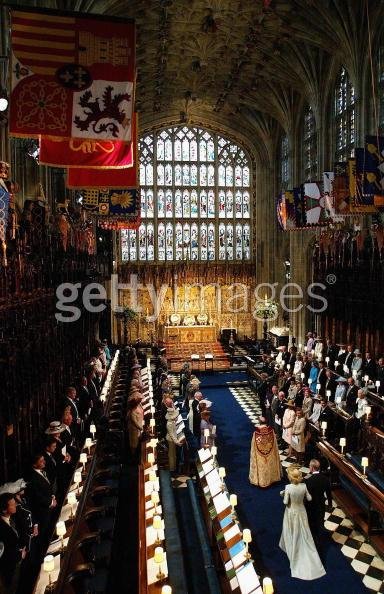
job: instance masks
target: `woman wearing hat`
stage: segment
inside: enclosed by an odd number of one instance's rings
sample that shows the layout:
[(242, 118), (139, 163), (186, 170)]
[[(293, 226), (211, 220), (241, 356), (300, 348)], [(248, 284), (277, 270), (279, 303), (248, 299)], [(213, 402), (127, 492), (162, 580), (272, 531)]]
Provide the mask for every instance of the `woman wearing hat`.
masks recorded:
[(179, 411), (174, 408), (168, 408), (166, 415), (166, 427), (167, 431), (166, 435), (166, 439), (168, 443), (168, 450), (169, 468), (170, 472), (175, 472), (177, 465), (177, 461), (181, 453), (181, 448), (185, 441), (184, 433), (177, 435), (176, 421), (179, 415)]
[(288, 457), (292, 457), (292, 446), (291, 444), (292, 430), (296, 416), (295, 411), (295, 406), (293, 401), (289, 400), (286, 405), (287, 407), (284, 413), (282, 424), (283, 424), (283, 432), (282, 437), (284, 441), (288, 444)]
[(127, 403), (127, 420), (130, 450), (134, 462), (138, 462), (138, 450), (140, 438), (143, 432), (144, 422), (144, 414), (141, 402), (141, 397), (139, 398), (131, 398)]
[[(201, 432), (201, 436), (200, 445), (201, 448), (211, 448), (214, 444), (214, 439), (212, 436), (213, 425), (210, 421), (210, 416), (211, 412), (209, 408), (206, 408), (200, 412), (201, 419), (200, 428)], [(204, 434), (207, 429), (209, 431), (209, 435), (207, 438)], [(201, 401), (200, 404), (201, 406)]]
[(305, 450), (305, 434), (307, 421), (303, 414), (302, 408), (296, 408), (296, 417), (292, 429), (291, 445), (296, 455), (297, 461), (301, 463), (303, 459)]

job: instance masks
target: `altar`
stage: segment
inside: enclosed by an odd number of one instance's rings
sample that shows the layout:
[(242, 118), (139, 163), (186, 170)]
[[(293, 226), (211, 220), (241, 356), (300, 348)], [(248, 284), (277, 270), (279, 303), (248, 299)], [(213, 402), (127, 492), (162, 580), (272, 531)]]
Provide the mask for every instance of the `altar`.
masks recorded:
[(192, 326), (164, 325), (164, 341), (170, 343), (205, 343), (217, 341), (216, 331), (216, 327), (209, 325), (196, 325)]

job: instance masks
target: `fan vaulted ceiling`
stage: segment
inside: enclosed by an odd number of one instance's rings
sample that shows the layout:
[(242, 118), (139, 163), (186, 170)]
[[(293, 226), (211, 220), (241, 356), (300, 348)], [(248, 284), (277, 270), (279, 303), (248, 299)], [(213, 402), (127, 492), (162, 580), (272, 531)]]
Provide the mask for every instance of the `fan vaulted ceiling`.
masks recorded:
[(137, 26), (137, 79), (136, 108), (140, 115), (141, 128), (161, 123), (178, 122), (198, 122), (221, 125), (266, 144), (278, 122), (287, 130), (293, 122), (292, 112), (303, 97), (317, 111), (321, 88), (329, 73), (332, 56), (347, 67), (352, 77), (358, 77), (361, 60), (367, 49), (366, 1), (369, 5), (371, 24), (384, 23), (384, 2), (380, 0), (33, 0), (25, 1), (12, 4), (54, 8), (135, 18)]

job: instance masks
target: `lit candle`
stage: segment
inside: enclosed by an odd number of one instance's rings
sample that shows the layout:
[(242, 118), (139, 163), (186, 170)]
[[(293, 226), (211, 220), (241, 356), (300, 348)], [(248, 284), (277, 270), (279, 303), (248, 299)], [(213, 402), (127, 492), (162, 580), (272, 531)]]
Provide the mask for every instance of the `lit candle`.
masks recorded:
[(313, 379), (309, 377), (308, 380), (308, 385), (310, 386), (311, 385), (313, 380), (311, 380)]
[(245, 528), (244, 530), (243, 528), (243, 541), (245, 544), (245, 558), (250, 560), (251, 556), (249, 553), (248, 547), (250, 542), (252, 542), (252, 538), (250, 529)]
[(232, 517), (236, 516), (235, 515), (235, 509), (234, 509), (237, 505), (238, 501), (237, 500), (237, 495), (235, 494), (231, 494), (229, 500), (230, 498), (230, 503), (232, 511)]
[(330, 360), (331, 359), (327, 356), (325, 359), (325, 362), (328, 364)]
[(326, 421), (322, 421), (321, 423), (321, 427), (323, 434), (323, 436), (325, 436), (325, 432), (327, 428), (327, 423)]
[(303, 381), (305, 377), (305, 373), (303, 371), (301, 374), (301, 378)]
[(343, 454), (344, 447), (346, 446), (346, 439), (347, 438), (344, 437), (340, 438), (339, 443), (339, 444), (341, 448), (341, 454)]
[(289, 371), (291, 367), (292, 366), (288, 363), (286, 366), (287, 370)]
[(75, 493), (72, 491), (71, 490), (68, 494), (67, 499), (68, 505), (70, 505), (71, 512), (70, 514), (70, 518), (72, 521), (74, 517), (73, 510), (73, 506), (76, 505), (77, 502)]
[(155, 491), (151, 493), (151, 500), (154, 506), (154, 513), (156, 516), (157, 512), (157, 504), (158, 504), (160, 500), (158, 492)]
[(205, 443), (206, 444), (208, 443), (208, 439), (210, 435), (210, 430), (208, 429), (204, 429), (204, 433)]
[(319, 392), (321, 388), (321, 384), (319, 382), (318, 384), (317, 382), (316, 387), (317, 392)]
[(78, 491), (79, 493), (79, 486), (81, 482), (82, 476), (81, 478), (81, 473), (80, 471), (76, 471), (74, 474), (74, 479), (73, 477), (74, 482), (77, 486)]
[(339, 361), (337, 360), (336, 359), (334, 364), (335, 368), (337, 368), (339, 364)]
[(151, 453), (148, 453), (148, 463), (151, 465), (153, 465), (155, 460), (155, 456), (153, 452), (149, 452)]
[(63, 521), (58, 521), (56, 524), (56, 533), (59, 538), (60, 538), (61, 542), (61, 552), (65, 551), (64, 550), (64, 536), (66, 533), (66, 529), (65, 522)]
[(216, 425), (213, 425), (211, 431), (212, 435), (216, 435)]
[(377, 392), (379, 391), (380, 385), (381, 384), (380, 380), (376, 380), (375, 384)]
[(363, 468), (363, 474), (367, 473), (366, 472), (366, 468), (368, 467), (368, 458), (366, 457), (362, 457), (361, 464)]
[(161, 542), (159, 531), (162, 527), (162, 521), (160, 516), (158, 515), (154, 515), (153, 518), (153, 528), (156, 532), (156, 539), (155, 544), (160, 546)]
[(368, 406), (368, 405), (364, 407), (364, 412), (367, 417), (371, 414), (371, 406)]
[(327, 390), (326, 393), (327, 398), (329, 401), (329, 397), (330, 398), (332, 394), (331, 390)]
[(369, 380), (369, 376), (367, 375), (364, 376), (364, 380), (367, 384)]
[(48, 555), (44, 557), (43, 569), (47, 574), (48, 572), (49, 586), (51, 586), (52, 582), (51, 578), (51, 574), (54, 570), (55, 564), (55, 560), (53, 555)]
[(217, 454), (217, 447), (215, 446), (211, 446), (210, 450), (213, 458), (215, 462), (215, 458)]
[[(352, 373), (353, 378), (356, 379), (357, 377), (357, 370), (353, 370)], [(348, 373), (348, 369), (347, 367), (346, 373)]]
[(162, 571), (161, 566), (161, 565), (164, 561), (164, 551), (162, 547), (157, 547), (155, 548), (154, 557), (154, 562), (159, 565), (159, 569), (157, 575), (156, 573), (156, 578), (159, 580), (164, 579), (165, 576)]
[(86, 438), (85, 442), (85, 446), (88, 450), (88, 454), (90, 454), (90, 449), (92, 445), (92, 441), (91, 438)]
[(274, 590), (273, 585), (271, 578), (268, 577), (264, 577), (266, 578), (263, 578), (262, 586), (263, 590), (263, 594), (274, 594)]
[(87, 462), (87, 454), (85, 452), (81, 452), (79, 460), (80, 464), (82, 464), (83, 468), (83, 472), (85, 470), (85, 466)]
[(162, 586), (161, 594), (172, 594), (172, 590), (171, 586), (167, 585), (163, 585), (165, 586)]

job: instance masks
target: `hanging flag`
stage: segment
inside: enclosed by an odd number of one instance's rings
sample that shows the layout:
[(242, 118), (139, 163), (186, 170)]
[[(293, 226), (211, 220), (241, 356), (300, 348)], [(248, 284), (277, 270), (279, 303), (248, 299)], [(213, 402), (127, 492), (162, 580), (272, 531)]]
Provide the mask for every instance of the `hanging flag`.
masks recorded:
[(302, 191), (304, 199), (306, 223), (306, 226), (327, 226), (329, 222), (329, 218), (327, 216), (324, 201), (323, 183), (319, 181), (315, 182), (305, 182), (302, 186)]
[(6, 241), (6, 233), (8, 221), (9, 209), (10, 198), (10, 194), (7, 189), (4, 182), (0, 179), (0, 243), (4, 245)]
[(323, 172), (323, 182), (324, 200), (324, 204), (326, 215), (332, 222), (336, 223), (340, 223), (344, 222), (344, 216), (336, 214), (335, 205), (335, 201), (333, 189), (334, 180), (335, 176), (334, 172)]
[(306, 222), (305, 217), (305, 208), (303, 195), (300, 187), (293, 188), (293, 193), (295, 206), (296, 224), (297, 228), (305, 227)]
[(133, 21), (101, 16), (83, 16), (77, 13), (65, 14), (52, 11), (24, 10), (11, 10), (11, 72), (10, 135), (33, 137), (48, 136), (89, 139), (130, 141), (132, 128), (132, 109), (134, 97), (135, 57), (135, 29)]
[[(363, 194), (374, 194), (384, 196), (384, 136), (366, 136), (365, 139), (364, 166), (364, 171)], [(356, 164), (359, 168), (359, 163)]]
[(297, 228), (296, 221), (296, 217), (295, 204), (294, 199), (293, 190), (285, 190), (280, 193), (277, 200), (277, 216), (280, 227), (285, 231), (293, 230)]
[[(134, 166), (134, 142), (126, 142), (107, 140), (99, 140), (71, 138), (72, 139), (59, 138), (53, 139), (43, 136), (40, 140), (40, 146), (39, 163), (56, 167), (71, 167), (78, 168), (85, 167), (95, 169), (128, 168)], [(134, 114), (132, 126), (132, 138), (137, 139), (137, 114)]]
[(347, 162), (336, 162), (334, 165), (334, 169), (333, 192), (335, 213), (343, 216), (351, 214), (350, 209), (350, 196), (349, 187), (348, 166)]
[[(349, 185), (349, 190), (351, 199), (350, 208), (351, 213), (362, 213), (360, 214), (376, 213), (377, 209), (374, 205), (374, 185), (371, 186), (367, 178), (370, 174), (365, 169), (366, 158), (365, 160), (366, 150), (363, 148), (355, 148), (355, 158), (350, 158), (348, 161)], [(371, 187), (371, 193), (364, 193), (364, 185), (367, 192)]]

